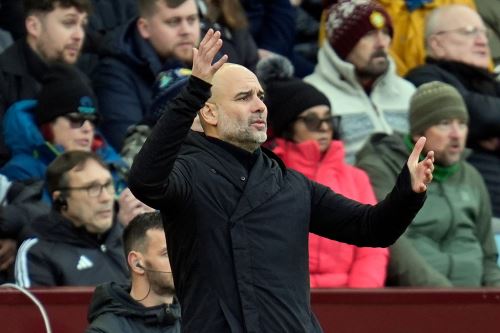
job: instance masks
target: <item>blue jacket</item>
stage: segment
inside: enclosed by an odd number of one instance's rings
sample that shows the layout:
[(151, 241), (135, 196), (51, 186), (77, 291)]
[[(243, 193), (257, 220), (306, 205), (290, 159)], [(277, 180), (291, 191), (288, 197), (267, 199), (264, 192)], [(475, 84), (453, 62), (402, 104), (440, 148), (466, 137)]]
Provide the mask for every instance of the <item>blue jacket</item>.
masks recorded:
[(121, 149), (128, 127), (138, 123), (148, 114), (152, 98), (152, 88), (158, 73), (163, 70), (184, 67), (182, 63), (173, 59), (163, 63), (149, 43), (140, 36), (136, 26), (137, 17), (111, 35), (109, 43), (112, 49), (116, 51), (116, 54), (102, 59), (92, 79), (99, 103), (99, 109), (103, 119), (100, 127), (104, 136), (115, 149)]
[[(44, 179), (47, 167), (56, 157), (64, 152), (63, 147), (51, 144), (44, 139), (34, 119), (34, 115), (31, 111), (37, 104), (36, 100), (24, 100), (15, 103), (7, 110), (3, 122), (5, 143), (12, 153), (12, 157), (0, 170), (0, 172), (12, 180)], [(126, 183), (123, 172), (127, 167), (117, 152), (104, 141), (104, 145), (95, 151), (103, 161), (109, 165), (118, 191), (126, 187)], [(98, 133), (95, 137), (99, 137)]]
[(273, 0), (269, 1), (257, 0), (242, 0), (241, 2), (244, 8), (248, 18), (250, 31), (259, 48), (265, 49), (291, 58), (295, 35), (295, 31), (296, 9), (292, 6), (288, 0)]

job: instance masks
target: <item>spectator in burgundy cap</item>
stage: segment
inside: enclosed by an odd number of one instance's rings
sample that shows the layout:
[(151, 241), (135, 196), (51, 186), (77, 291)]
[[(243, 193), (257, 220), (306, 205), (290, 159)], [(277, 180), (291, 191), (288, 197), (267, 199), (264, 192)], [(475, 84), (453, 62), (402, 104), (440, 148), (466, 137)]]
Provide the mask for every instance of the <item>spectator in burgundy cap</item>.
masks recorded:
[(315, 86), (327, 96), (335, 113), (342, 116), (342, 127), (343, 137), (346, 147), (346, 158), (349, 163), (353, 163), (355, 154), (370, 135), (375, 132), (391, 133), (395, 130), (408, 131), (407, 112), (410, 97), (415, 90), (414, 86), (397, 75), (394, 64), (388, 53), (393, 31), (391, 19), (382, 6), (372, 0), (341, 0), (331, 7), (328, 14), (326, 30), (326, 40), (318, 54), (318, 63), (313, 74), (305, 78), (305, 81)]

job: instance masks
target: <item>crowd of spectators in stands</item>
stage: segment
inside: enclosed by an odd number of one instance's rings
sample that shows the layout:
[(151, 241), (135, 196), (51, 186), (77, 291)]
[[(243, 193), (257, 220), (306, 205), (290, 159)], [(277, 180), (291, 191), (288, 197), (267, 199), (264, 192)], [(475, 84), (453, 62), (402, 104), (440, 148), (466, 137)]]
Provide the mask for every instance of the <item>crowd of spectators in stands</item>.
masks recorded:
[[(0, 0), (0, 283), (15, 281), (22, 286), (98, 285), (90, 319), (99, 330), (103, 316), (109, 316), (100, 303), (127, 304), (133, 314), (141, 303), (151, 316), (167, 307), (169, 315), (161, 322), (177, 332), (179, 311), (172, 280), (166, 302), (152, 284), (156, 278), (172, 279), (152, 272), (162, 267), (147, 260), (150, 242), (166, 243), (160, 216), (128, 190), (128, 179), (133, 160), (166, 108), (157, 102), (173, 99), (189, 82), (194, 51), (209, 28), (220, 31), (223, 45), (215, 60), (227, 54), (230, 62), (239, 64), (256, 73), (263, 86), (268, 113), (268, 140), (263, 146), (272, 150), (289, 167), (349, 198), (373, 205), (385, 198), (420, 135), (428, 137), (424, 152), (434, 149), (436, 169), (425, 206), (402, 237), (389, 248), (365, 248), (328, 240), (311, 233), (309, 237), (310, 287), (315, 287), (454, 286), (500, 286), (500, 272), (495, 234), (500, 234), (500, 39), (499, 7), (480, 0), (25, 0)], [(191, 129), (204, 132), (196, 121)], [(135, 328), (133, 320), (120, 327)], [(151, 297), (162, 302), (147, 302)]]

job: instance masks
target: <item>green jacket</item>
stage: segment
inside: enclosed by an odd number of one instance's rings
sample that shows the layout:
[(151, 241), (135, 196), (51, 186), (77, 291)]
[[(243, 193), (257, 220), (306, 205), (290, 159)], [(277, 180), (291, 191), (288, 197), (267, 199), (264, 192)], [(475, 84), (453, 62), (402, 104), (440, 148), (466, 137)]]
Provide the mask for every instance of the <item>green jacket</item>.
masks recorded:
[[(468, 163), (461, 159), (456, 171), (444, 179), (438, 180), (436, 176), (428, 188), (426, 202), (405, 233), (391, 248), (391, 257), (389, 271), (389, 283), (408, 286), (500, 286), (500, 268), (496, 265), (497, 251), (491, 227), (491, 208), (490, 199), (481, 175)], [(404, 135), (398, 133), (390, 135), (375, 133), (359, 152), (357, 156), (357, 166), (365, 170), (370, 177), (378, 200), (380, 200), (390, 192), (400, 170), (410, 155), (410, 150), (404, 142)]]

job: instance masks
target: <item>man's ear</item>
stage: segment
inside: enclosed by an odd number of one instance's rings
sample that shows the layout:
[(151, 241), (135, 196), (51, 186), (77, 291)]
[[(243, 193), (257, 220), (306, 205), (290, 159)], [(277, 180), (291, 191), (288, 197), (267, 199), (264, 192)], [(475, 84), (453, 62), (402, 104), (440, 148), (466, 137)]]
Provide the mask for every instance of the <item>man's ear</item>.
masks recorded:
[(441, 57), (443, 52), (442, 51), (441, 41), (434, 35), (432, 35), (428, 37), (427, 46), (430, 52), (431, 53), (437, 57)]
[(54, 201), (61, 196), (61, 191), (57, 190), (53, 192), (52, 193), (52, 200)]
[(199, 111), (200, 120), (204, 121), (206, 125), (207, 124), (211, 126), (216, 126), (218, 122), (218, 112), (216, 109), (215, 104), (208, 102), (205, 103), (205, 104)]
[(42, 30), (42, 23), (39, 17), (38, 17), (34, 15), (29, 15), (25, 20), (25, 26), (28, 36), (33, 36), (38, 39), (40, 35)]
[(140, 17), (137, 22), (137, 27), (140, 34), (142, 38), (147, 39), (149, 39), (151, 34), (150, 35), (149, 28), (149, 22), (144, 18)]
[(138, 274), (143, 274), (144, 272), (144, 268), (142, 265), (142, 256), (139, 252), (135, 251), (130, 251), (128, 254), (127, 258), (127, 262), (130, 269), (132, 271)]

